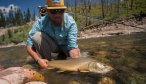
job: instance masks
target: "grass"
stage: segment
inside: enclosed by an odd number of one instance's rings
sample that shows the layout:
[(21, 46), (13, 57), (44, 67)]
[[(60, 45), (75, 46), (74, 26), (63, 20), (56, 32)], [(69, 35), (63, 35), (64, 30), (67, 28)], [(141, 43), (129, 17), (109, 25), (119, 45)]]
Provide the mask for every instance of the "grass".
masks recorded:
[(5, 34), (0, 36), (0, 45), (6, 45), (12, 43), (16, 44), (20, 43), (24, 41), (26, 41), (28, 33), (31, 27), (32, 26), (27, 24), (25, 25), (20, 27), (16, 29), (8, 29), (6, 33)]

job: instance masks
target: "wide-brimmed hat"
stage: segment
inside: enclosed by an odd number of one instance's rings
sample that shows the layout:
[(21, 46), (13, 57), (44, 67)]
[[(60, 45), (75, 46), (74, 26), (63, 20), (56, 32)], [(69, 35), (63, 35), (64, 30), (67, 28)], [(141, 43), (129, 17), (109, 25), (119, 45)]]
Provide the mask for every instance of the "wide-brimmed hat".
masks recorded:
[(49, 9), (66, 9), (67, 8), (64, 4), (64, 0), (46, 0), (46, 8)]

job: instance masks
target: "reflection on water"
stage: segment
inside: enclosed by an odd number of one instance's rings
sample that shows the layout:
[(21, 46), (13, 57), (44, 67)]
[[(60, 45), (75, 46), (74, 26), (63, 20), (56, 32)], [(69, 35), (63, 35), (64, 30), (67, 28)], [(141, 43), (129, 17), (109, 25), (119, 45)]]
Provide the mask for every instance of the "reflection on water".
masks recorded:
[(4, 66), (5, 68), (13, 66), (22, 66), (25, 62), (25, 60), (28, 55), (24, 46), (20, 46), (18, 47), (14, 47), (4, 48), (0, 48), (0, 65)]
[[(132, 35), (129, 35), (117, 36), (94, 39), (83, 40), (79, 41), (81, 50), (90, 52), (93, 58), (104, 62), (112, 64), (113, 66), (116, 70), (117, 71), (116, 74), (110, 75), (114, 78), (119, 82), (123, 84), (145, 84), (146, 80), (146, 37), (146, 33), (136, 33)], [(87, 44), (88, 42), (88, 45), (83, 45), (86, 44)]]
[[(45, 76), (48, 81), (48, 84), (96, 84), (100, 81), (98, 80), (101, 80), (102, 76), (95, 74), (86, 73), (72, 72), (67, 72), (59, 73), (54, 70), (45, 70), (47, 71), (43, 71), (45, 72)], [(110, 81), (113, 82), (115, 81)], [(115, 83), (110, 83), (113, 84)], [(107, 84), (106, 82), (105, 84)]]
[[(93, 74), (87, 73), (79, 73), (71, 72), (57, 73), (56, 70), (46, 70), (42, 71), (44, 74), (49, 84), (95, 84), (100, 83), (106, 80), (112, 84), (122, 84), (145, 84), (146, 80), (146, 33), (134, 33), (136, 34), (128, 35), (116, 36), (100, 38), (95, 38), (89, 39), (79, 40), (79, 46), (82, 52), (89, 52), (89, 56), (94, 59), (96, 59), (102, 62), (104, 62), (108, 64), (111, 64), (115, 69), (116, 70), (112, 73), (107, 74), (102, 76), (102, 75)], [(19, 66), (23, 65), (25, 59), (27, 55), (26, 50), (25, 51), (24, 47), (14, 47), (16, 48), (12, 48), (0, 49), (0, 64), (7, 67), (12, 66)], [(12, 61), (9, 60), (11, 59)]]

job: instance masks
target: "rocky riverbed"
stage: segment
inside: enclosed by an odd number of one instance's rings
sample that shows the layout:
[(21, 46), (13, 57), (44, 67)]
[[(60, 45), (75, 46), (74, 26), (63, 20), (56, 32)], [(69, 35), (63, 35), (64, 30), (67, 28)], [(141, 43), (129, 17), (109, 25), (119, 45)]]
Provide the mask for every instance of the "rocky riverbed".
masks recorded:
[(146, 30), (146, 17), (141, 20), (143, 21), (138, 21), (135, 19), (131, 18), (127, 20), (110, 21), (108, 21), (103, 22), (103, 24), (96, 25), (95, 23), (95, 25), (91, 25), (85, 28), (83, 28), (80, 32), (79, 30), (78, 39), (84, 39), (88, 38), (101, 37), (110, 36), (117, 35), (130, 34), (136, 32), (145, 32)]

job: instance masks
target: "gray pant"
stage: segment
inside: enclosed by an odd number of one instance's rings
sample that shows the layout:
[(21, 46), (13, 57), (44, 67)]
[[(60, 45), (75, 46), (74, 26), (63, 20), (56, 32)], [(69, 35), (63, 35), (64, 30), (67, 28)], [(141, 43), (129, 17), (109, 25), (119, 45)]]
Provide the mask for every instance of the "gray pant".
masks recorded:
[(54, 40), (44, 33), (42, 32), (36, 32), (32, 38), (34, 45), (34, 46), (37, 51), (42, 57), (42, 58), (46, 59), (51, 60), (51, 53), (53, 52), (54, 53), (58, 53), (56, 52), (61, 53), (63, 53), (65, 57), (64, 57), (62, 58), (66, 58), (66, 56), (68, 56), (69, 55), (67, 50), (64, 50), (66, 49), (62, 47), (57, 45)]

